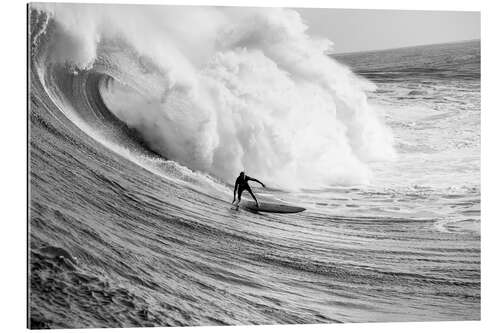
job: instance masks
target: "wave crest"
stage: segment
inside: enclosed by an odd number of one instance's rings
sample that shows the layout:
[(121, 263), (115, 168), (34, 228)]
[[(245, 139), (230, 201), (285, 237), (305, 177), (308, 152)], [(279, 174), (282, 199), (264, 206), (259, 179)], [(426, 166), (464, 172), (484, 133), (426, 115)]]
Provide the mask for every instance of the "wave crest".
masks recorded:
[(297, 11), (274, 9), (83, 5), (45, 4), (35, 7), (45, 12), (58, 24), (58, 31), (50, 36), (51, 49), (47, 58), (49, 62), (69, 65), (80, 70), (101, 70), (113, 78), (99, 81), (99, 90), (104, 103), (115, 116), (132, 128), (138, 131), (151, 149), (194, 170), (203, 171), (230, 182), (239, 171), (244, 170), (272, 185), (287, 188), (309, 188), (334, 184), (352, 184), (369, 182), (371, 176), (368, 161), (395, 159), (392, 136), (368, 102), (364, 91), (374, 89), (374, 85), (356, 76), (348, 69), (326, 55), (332, 44), (327, 40), (310, 37)]

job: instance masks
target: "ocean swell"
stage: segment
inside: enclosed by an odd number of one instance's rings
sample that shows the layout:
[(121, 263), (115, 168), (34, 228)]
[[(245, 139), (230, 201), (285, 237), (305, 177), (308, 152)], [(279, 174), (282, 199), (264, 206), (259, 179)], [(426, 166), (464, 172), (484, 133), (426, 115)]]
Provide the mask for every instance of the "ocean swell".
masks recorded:
[[(47, 15), (46, 25), (35, 38), (44, 38), (44, 48), (37, 63), (42, 82), (48, 82), (54, 68), (63, 69), (72, 82), (91, 77), (96, 79), (85, 84), (97, 89), (105, 107), (114, 117), (136, 133), (134, 137), (155, 153), (194, 170), (207, 173), (229, 183), (239, 171), (244, 170), (270, 184), (282, 188), (312, 188), (335, 184), (343, 185), (369, 183), (371, 176), (369, 162), (396, 158), (392, 135), (368, 102), (365, 92), (376, 88), (373, 84), (356, 76), (347, 68), (325, 55), (332, 46), (328, 40), (311, 37), (297, 12), (286, 9), (250, 9), (239, 11), (229, 8), (157, 7), (113, 6), (40, 4), (35, 6), (40, 16)], [(64, 100), (59, 103), (66, 113), (79, 109), (67, 93)], [(63, 81), (52, 82), (47, 88), (52, 96), (60, 96), (54, 91), (64, 90)], [(75, 118), (82, 119), (92, 128), (96, 122), (78, 113)], [(114, 144), (126, 144), (115, 137)]]

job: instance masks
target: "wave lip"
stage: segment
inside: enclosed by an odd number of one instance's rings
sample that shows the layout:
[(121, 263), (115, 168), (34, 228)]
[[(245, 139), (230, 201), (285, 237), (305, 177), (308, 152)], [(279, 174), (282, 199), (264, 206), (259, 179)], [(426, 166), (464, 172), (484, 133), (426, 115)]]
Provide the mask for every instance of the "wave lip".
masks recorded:
[[(312, 188), (335, 184), (347, 185), (368, 183), (371, 178), (369, 162), (394, 159), (396, 155), (390, 130), (383, 124), (377, 111), (368, 103), (365, 91), (374, 89), (374, 85), (356, 76), (347, 68), (325, 55), (332, 45), (328, 40), (312, 38), (307, 33), (307, 28), (296, 11), (285, 9), (247, 9), (239, 11), (222, 8), (149, 7), (42, 4), (33, 7), (47, 14), (51, 22), (45, 41), (48, 46), (43, 66), (66, 66), (76, 77), (86, 72), (103, 74), (109, 78), (98, 83), (100, 97), (108, 110), (135, 133), (151, 151), (193, 169), (206, 173), (230, 183), (241, 169), (258, 176), (265, 182), (281, 188)], [(187, 22), (194, 22), (204, 17), (200, 35), (181, 29)], [(69, 101), (74, 106), (81, 109), (82, 101)], [(40, 71), (45, 76), (46, 68)]]

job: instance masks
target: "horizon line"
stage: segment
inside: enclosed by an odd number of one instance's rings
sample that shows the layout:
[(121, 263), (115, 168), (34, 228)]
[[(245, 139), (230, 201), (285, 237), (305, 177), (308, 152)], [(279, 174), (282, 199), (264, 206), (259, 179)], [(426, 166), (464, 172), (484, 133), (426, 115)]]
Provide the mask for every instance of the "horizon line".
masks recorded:
[(405, 46), (390, 48), (370, 49), (366, 50), (352, 51), (348, 51), (336, 53), (337, 52), (327, 53), (328, 56), (339, 55), (343, 55), (359, 53), (379, 52), (383, 51), (396, 50), (416, 47), (420, 47), (438, 45), (451, 44), (455, 44), (475, 41), (479, 41), (482, 39), (480, 38), (474, 38), (472, 39), (459, 40), (444, 42), (437, 43), (423, 44), (417, 44), (413, 45)]

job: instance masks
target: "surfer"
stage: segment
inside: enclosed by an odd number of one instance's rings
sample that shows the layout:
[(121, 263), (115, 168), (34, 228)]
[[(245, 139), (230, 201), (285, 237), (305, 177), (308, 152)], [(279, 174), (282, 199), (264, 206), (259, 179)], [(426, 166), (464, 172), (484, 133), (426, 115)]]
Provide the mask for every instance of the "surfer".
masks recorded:
[(234, 193), (233, 198), (233, 202), (231, 203), (234, 203), (236, 199), (236, 193), (238, 193), (238, 201), (236, 205), (237, 206), (238, 206), (241, 200), (241, 195), (243, 191), (247, 190), (255, 201), (257, 207), (259, 207), (259, 204), (248, 183), (248, 181), (254, 181), (260, 183), (265, 189), (265, 185), (260, 181), (254, 178), (248, 176), (242, 171), (235, 181)]

